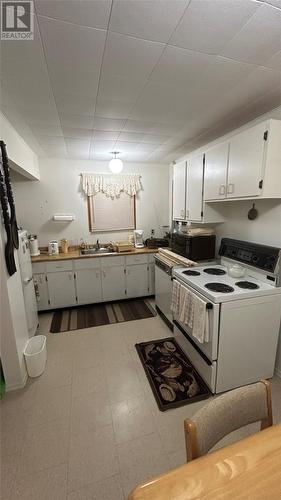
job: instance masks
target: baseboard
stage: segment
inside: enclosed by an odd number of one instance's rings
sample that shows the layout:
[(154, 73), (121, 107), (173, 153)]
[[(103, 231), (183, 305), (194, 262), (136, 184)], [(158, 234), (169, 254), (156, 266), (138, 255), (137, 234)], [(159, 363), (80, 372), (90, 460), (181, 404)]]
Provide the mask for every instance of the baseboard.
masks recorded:
[(275, 373), (280, 379), (281, 377), (281, 368), (275, 368)]
[(10, 392), (16, 390), (24, 388), (28, 379), (28, 377), (27, 373), (26, 373), (24, 378), (21, 383), (14, 385), (6, 385), (6, 392)]

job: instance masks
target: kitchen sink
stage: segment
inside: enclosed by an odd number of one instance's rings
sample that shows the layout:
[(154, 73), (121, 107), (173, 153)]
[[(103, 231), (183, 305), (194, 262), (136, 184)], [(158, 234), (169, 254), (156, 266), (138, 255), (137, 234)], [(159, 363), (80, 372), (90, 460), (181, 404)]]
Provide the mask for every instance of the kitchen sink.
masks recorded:
[(104, 247), (100, 247), (102, 248), (97, 248), (81, 249), (80, 251), (80, 255), (94, 255), (110, 253), (116, 253), (113, 249)]

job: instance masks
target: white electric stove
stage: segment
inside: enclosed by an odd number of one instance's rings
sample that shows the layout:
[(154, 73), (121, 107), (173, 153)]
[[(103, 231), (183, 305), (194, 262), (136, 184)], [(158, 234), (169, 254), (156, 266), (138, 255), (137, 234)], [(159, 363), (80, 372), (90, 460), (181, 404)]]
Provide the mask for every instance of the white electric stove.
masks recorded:
[[(178, 317), (174, 317), (174, 332), (177, 340), (214, 394), (254, 382), (262, 378), (269, 378), (273, 376), (281, 314), (281, 284), (280, 249), (231, 239), (222, 239), (220, 250), (221, 264), (205, 264), (190, 268), (173, 269), (173, 278), (207, 304), (210, 337), (209, 342), (199, 343), (185, 324), (181, 323)], [(241, 277), (233, 277), (229, 274), (234, 266), (240, 265)]]

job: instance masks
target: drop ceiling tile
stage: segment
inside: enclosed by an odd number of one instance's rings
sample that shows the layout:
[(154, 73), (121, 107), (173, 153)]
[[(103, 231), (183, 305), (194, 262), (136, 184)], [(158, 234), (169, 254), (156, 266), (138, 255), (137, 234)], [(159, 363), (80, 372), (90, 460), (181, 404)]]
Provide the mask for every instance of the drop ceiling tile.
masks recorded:
[(260, 0), (263, 1), (266, 3), (271, 4), (271, 5), (281, 9), (281, 0)]
[(146, 80), (160, 56), (164, 48), (164, 44), (139, 39), (115, 33), (108, 33), (103, 63), (103, 74), (107, 76), (113, 75), (122, 77), (133, 78), (136, 80), (140, 79), (141, 81)]
[(269, 68), (275, 69), (279, 71), (281, 71), (281, 51), (279, 51), (271, 58), (265, 63), (265, 66)]
[(71, 127), (62, 127), (62, 132), (64, 137), (67, 138), (86, 139), (91, 139), (92, 135), (92, 129), (79, 128)]
[(164, 82), (167, 84), (183, 86), (187, 87), (191, 85), (198, 85), (208, 67), (214, 60), (215, 56), (205, 54), (189, 50), (171, 46), (167, 46), (162, 55), (158, 63), (154, 69), (150, 77), (150, 80), (160, 83)]
[(244, 27), (228, 44), (221, 53), (221, 55), (243, 61), (261, 65), (265, 65), (268, 59), (281, 50), (281, 10), (275, 8), (266, 4), (262, 4), (256, 13)]
[(100, 82), (99, 91), (98, 95), (100, 99), (115, 100), (123, 102), (134, 102), (137, 98), (145, 84), (145, 80), (137, 79), (125, 78), (113, 75), (109, 76), (103, 75)]
[(95, 104), (94, 98), (86, 97), (88, 96), (70, 94), (70, 93), (55, 93), (55, 99), (57, 107), (59, 114), (63, 113), (67, 114), (80, 115), (84, 115), (88, 116), (94, 114)]
[(95, 111), (99, 117), (108, 118), (122, 119), (126, 119), (132, 107), (132, 103), (128, 102), (115, 101), (115, 100), (102, 99), (98, 97), (97, 99)]
[(208, 89), (208, 95), (209, 99), (216, 98), (219, 100), (223, 93), (227, 92), (238, 84), (241, 84), (251, 73), (255, 71), (257, 67), (251, 64), (236, 61), (219, 56), (216, 56), (212, 64), (207, 69), (204, 75), (204, 81), (199, 82), (198, 84)]
[(170, 139), (170, 137), (166, 135), (165, 135), (146, 134), (145, 134), (141, 142), (147, 143), (158, 144), (162, 144), (166, 141)]
[(137, 148), (139, 144), (139, 142), (134, 142), (136, 143), (124, 141), (118, 141), (115, 145), (115, 150), (120, 152), (120, 156), (127, 153), (136, 151)]
[(37, 138), (40, 143), (41, 144), (45, 147), (50, 145), (51, 146), (55, 147), (56, 146), (60, 146), (58, 147), (65, 145), (65, 141), (63, 137), (61, 136), (49, 136), (37, 134)]
[(95, 114), (94, 125), (94, 129), (96, 130), (109, 131), (118, 131), (122, 129), (124, 125), (126, 120), (124, 119), (106, 118), (96, 115)]
[(65, 139), (66, 147), (69, 155), (72, 157), (77, 158), (86, 159), (89, 157), (90, 145), (90, 139), (67, 138), (65, 138)]
[(38, 123), (34, 123), (30, 125), (31, 130), (32, 130), (35, 135), (57, 136), (57, 137), (61, 136), (62, 137), (63, 135), (60, 123), (58, 120), (57, 124), (49, 124), (42, 122)]
[(158, 144), (146, 143), (139, 143), (136, 149), (136, 151), (140, 151), (149, 153), (156, 150), (158, 148)]
[(79, 71), (99, 71), (102, 58), (106, 35), (106, 31), (92, 28), (83, 27), (46, 18), (39, 16), (39, 22), (46, 54), (48, 61), (52, 61), (63, 68), (72, 68), (79, 73)]
[(52, 86), (54, 92), (64, 93), (66, 91), (75, 95), (81, 95), (94, 98), (96, 97), (99, 79), (99, 71), (92, 71), (83, 69), (78, 71), (75, 67), (62, 67), (52, 61), (49, 61), (49, 73)]
[(208, 54), (218, 54), (229, 40), (244, 26), (259, 7), (260, 3), (249, 0), (192, 0), (187, 9), (179, 25), (172, 36), (169, 42), (170, 44), (189, 49), (204, 52)]
[(152, 122), (146, 122), (128, 119), (125, 124), (123, 128), (123, 131), (130, 132), (139, 132), (148, 133), (153, 130), (153, 128), (156, 124)]
[(173, 123), (175, 122), (184, 124), (185, 121), (192, 118), (192, 113), (198, 112), (198, 106), (204, 106), (203, 98), (207, 99), (207, 95), (206, 90), (198, 89), (192, 92), (188, 91), (183, 87), (149, 82), (138, 100), (138, 101), (130, 115), (130, 118), (163, 123)]
[(33, 16), (34, 24), (34, 40), (30, 41), (24, 40), (17, 40), (13, 41), (9, 40), (1, 40), (1, 57), (3, 65), (8, 62), (12, 63), (13, 62), (27, 61), (32, 62), (32, 60), (35, 65), (38, 60), (42, 59), (42, 48), (38, 26), (36, 16)]
[(128, 132), (124, 131), (126, 132), (121, 131), (119, 136), (118, 139), (118, 140), (123, 141), (134, 142), (136, 143), (142, 141), (144, 134), (142, 133)]
[(92, 115), (87, 115), (71, 114), (67, 112), (61, 112), (59, 115), (62, 127), (67, 127), (83, 129), (91, 129), (93, 128), (94, 120), (94, 116)]
[(93, 133), (93, 137), (94, 141), (98, 141), (102, 140), (109, 141), (116, 141), (120, 132), (116, 131), (96, 130), (94, 128)]
[(80, 25), (89, 26), (97, 28), (106, 28), (108, 23), (110, 12), (111, 0), (90, 0), (86, 1), (80, 0), (71, 1), (67, 0), (36, 0), (35, 5), (37, 13), (45, 16)]
[(126, 34), (150, 40), (167, 42), (170, 36), (183, 14), (185, 9), (190, 0), (145, 0), (139, 1), (123, 0), (121, 1), (114, 1), (112, 11), (109, 28), (112, 31)]
[(104, 154), (108, 155), (112, 158), (112, 154), (111, 154), (114, 149), (115, 142), (114, 141), (106, 140), (95, 140), (95, 138), (94, 137), (94, 141), (91, 142), (90, 153), (90, 155), (94, 153), (95, 154)]

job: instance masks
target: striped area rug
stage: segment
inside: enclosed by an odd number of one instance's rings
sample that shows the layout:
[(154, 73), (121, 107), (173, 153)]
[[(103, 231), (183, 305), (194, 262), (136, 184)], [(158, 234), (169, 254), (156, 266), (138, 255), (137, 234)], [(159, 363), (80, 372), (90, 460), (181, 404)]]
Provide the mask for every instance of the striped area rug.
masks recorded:
[(87, 328), (104, 325), (148, 318), (151, 317), (156, 316), (156, 312), (147, 299), (130, 299), (116, 302), (103, 303), (58, 310), (54, 312), (50, 329), (50, 333), (57, 333)]

